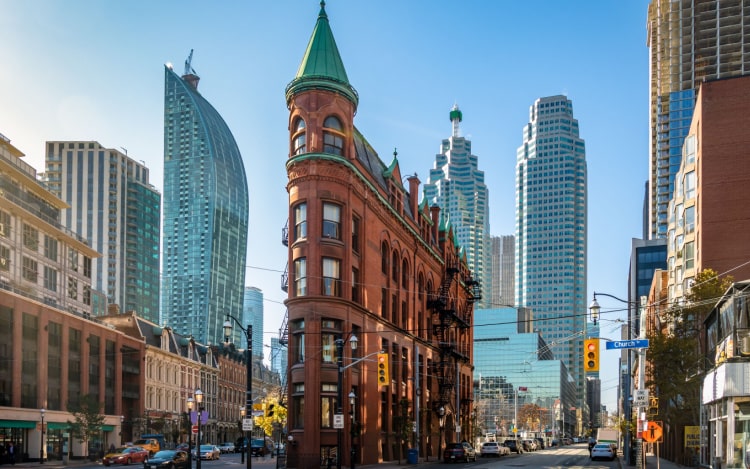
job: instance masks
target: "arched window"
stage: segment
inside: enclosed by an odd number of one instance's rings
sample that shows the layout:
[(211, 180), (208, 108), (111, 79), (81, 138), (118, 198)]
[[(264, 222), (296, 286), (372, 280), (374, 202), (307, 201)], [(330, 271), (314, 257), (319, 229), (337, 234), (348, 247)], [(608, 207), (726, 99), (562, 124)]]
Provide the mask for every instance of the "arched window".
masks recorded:
[(388, 267), (389, 251), (388, 244), (384, 241), (381, 245), (381, 269), (384, 274), (388, 275)]
[(401, 273), (402, 281), (402, 287), (405, 289), (409, 288), (408, 287), (408, 283), (409, 273), (408, 263), (406, 259), (404, 258), (402, 262), (402, 269)]
[(392, 256), (391, 266), (392, 272), (392, 278), (395, 283), (396, 281), (396, 287), (398, 286), (399, 276), (398, 277), (399, 263), (399, 257), (398, 252), (394, 250)]
[(343, 128), (339, 119), (334, 116), (330, 116), (325, 119), (323, 126), (323, 152), (339, 155), (343, 154), (344, 139)]
[(298, 118), (295, 124), (293, 132), (293, 155), (298, 155), (306, 152), (306, 132), (305, 130), (306, 126), (305, 122), (302, 118)]

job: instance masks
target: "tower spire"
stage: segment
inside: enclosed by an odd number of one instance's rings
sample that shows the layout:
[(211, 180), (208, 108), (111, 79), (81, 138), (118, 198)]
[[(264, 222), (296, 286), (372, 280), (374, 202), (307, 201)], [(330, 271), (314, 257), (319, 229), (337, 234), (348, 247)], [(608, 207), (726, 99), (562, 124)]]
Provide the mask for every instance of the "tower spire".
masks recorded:
[(457, 104), (454, 104), (450, 112), (450, 119), (452, 123), (453, 130), (452, 131), (452, 137), (460, 137), (460, 127), (459, 125), (462, 120), (462, 113), (459, 109)]

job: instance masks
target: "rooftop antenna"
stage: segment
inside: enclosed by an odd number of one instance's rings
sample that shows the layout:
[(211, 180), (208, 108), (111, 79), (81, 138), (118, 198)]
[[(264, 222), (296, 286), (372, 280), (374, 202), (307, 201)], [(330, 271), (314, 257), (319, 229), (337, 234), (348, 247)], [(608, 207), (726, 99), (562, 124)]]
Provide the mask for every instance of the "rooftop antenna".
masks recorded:
[(124, 147), (121, 146), (120, 148), (123, 150), (126, 156), (128, 155), (128, 150)]

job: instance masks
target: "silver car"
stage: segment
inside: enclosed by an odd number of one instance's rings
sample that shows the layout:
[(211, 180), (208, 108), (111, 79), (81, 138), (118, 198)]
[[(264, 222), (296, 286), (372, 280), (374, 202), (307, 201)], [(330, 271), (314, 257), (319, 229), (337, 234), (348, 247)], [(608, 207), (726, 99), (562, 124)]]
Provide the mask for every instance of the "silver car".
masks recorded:
[(486, 457), (491, 456), (498, 457), (510, 454), (510, 449), (496, 442), (484, 442), (481, 448), (480, 453), (482, 457)]

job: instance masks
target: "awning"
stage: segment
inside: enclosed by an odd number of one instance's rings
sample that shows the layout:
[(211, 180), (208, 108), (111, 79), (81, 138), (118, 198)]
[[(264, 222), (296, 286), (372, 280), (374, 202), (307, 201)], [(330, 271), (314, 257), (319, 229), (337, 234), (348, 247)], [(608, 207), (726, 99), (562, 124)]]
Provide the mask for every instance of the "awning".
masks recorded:
[(47, 424), (47, 428), (51, 430), (63, 429), (67, 429), (70, 427), (69, 426), (67, 422), (48, 422)]
[(0, 420), (0, 428), (22, 428), (31, 429), (36, 428), (38, 422), (32, 421), (3, 420)]
[(115, 430), (115, 426), (111, 425), (102, 425), (101, 427), (102, 431), (108, 432), (113, 431)]

